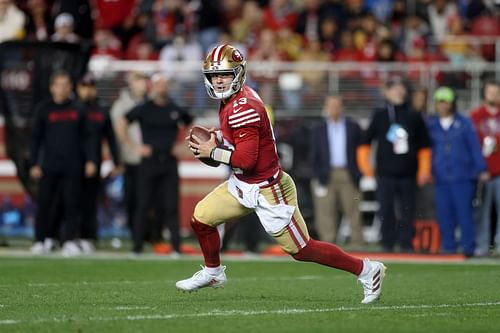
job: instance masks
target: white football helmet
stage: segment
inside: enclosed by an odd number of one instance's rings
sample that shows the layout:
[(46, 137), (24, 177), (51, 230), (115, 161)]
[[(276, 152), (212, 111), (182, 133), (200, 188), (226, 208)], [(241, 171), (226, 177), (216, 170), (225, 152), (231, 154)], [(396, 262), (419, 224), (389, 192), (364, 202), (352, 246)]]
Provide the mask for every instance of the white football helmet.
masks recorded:
[[(204, 62), (203, 69), (205, 87), (209, 96), (214, 99), (224, 99), (229, 97), (241, 89), (246, 79), (246, 63), (240, 51), (231, 45), (224, 44), (214, 47), (208, 54)], [(222, 92), (218, 92), (213, 85), (211, 79), (211, 75), (216, 74), (221, 74), (223, 73), (230, 73), (234, 75), (234, 79), (228, 89)]]

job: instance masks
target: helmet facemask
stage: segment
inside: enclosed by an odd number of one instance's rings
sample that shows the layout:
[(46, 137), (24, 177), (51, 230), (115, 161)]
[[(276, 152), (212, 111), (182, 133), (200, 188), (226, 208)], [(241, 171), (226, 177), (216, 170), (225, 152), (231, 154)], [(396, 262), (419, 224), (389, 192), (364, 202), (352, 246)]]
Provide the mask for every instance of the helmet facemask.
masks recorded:
[[(244, 74), (245, 71), (243, 66), (241, 65), (229, 71), (226, 70), (222, 71), (204, 71), (204, 83), (208, 94), (211, 98), (216, 99), (225, 99), (229, 97), (240, 90), (245, 80)], [(217, 74), (232, 74), (234, 77), (231, 83), (228, 88), (224, 91), (220, 92), (214, 86), (212, 82), (212, 76)]]

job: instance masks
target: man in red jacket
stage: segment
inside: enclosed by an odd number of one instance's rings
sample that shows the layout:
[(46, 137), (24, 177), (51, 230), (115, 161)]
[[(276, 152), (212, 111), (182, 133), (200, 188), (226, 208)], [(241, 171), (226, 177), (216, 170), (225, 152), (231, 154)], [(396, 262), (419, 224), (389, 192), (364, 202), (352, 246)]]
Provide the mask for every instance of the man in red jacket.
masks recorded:
[[(479, 135), (483, 154), (486, 160), (490, 178), (485, 184), (485, 190), (476, 232), (476, 245), (475, 256), (484, 256), (489, 253), (490, 237), (491, 210), (493, 207), (493, 199), (498, 210), (500, 206), (500, 150), (499, 146), (500, 142), (500, 83), (490, 81), (485, 83), (483, 93), (484, 103), (471, 112), (471, 117)], [(500, 253), (500, 214), (497, 214), (496, 251)]]
[[(190, 278), (176, 282), (176, 287), (183, 291), (192, 291), (205, 287), (221, 287), (226, 283), (225, 266), (221, 266), (219, 252), (221, 240), (216, 226), (237, 219), (255, 211), (266, 232), (276, 239), (282, 249), (300, 261), (310, 261), (350, 272), (358, 277), (364, 288), (364, 298), (361, 303), (371, 303), (380, 297), (382, 283), (385, 273), (385, 266), (380, 262), (358, 259), (346, 253), (334, 244), (315, 240), (310, 238), (306, 225), (298, 207), (295, 185), (291, 177), (282, 170), (277, 153), (273, 131), (262, 100), (254, 90), (244, 85), (246, 73), (246, 63), (240, 51), (229, 45), (219, 45), (208, 53), (203, 68), (206, 89), (210, 97), (221, 100), (219, 112), (220, 131), (214, 130), (209, 141), (201, 142), (198, 137), (193, 138), (201, 144), (189, 141), (190, 148), (196, 158), (209, 158), (232, 167), (233, 173), (229, 180), (218, 186), (201, 201), (196, 206), (191, 223), (200, 244), (204, 256), (205, 266)], [(216, 139), (217, 135), (222, 144), (218, 145)]]

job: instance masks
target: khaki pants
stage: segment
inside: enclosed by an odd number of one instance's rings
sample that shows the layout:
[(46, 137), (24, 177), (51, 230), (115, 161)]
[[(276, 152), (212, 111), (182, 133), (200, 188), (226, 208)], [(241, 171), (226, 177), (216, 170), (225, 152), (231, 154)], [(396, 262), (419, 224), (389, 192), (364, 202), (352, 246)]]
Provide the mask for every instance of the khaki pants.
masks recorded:
[(315, 225), (319, 236), (321, 240), (329, 242), (335, 242), (337, 234), (339, 203), (342, 214), (349, 222), (351, 229), (351, 245), (356, 246), (362, 246), (364, 241), (362, 236), (361, 217), (359, 206), (361, 198), (361, 194), (358, 188), (354, 185), (347, 169), (333, 169), (330, 173), (330, 183), (325, 187), (321, 186), (317, 180), (312, 180), (312, 190), (314, 203)]
[[(296, 188), (292, 178), (287, 174), (284, 171), (279, 181), (274, 185), (261, 188), (261, 192), (270, 204), (277, 204), (282, 203), (297, 207), (296, 208), (291, 221), (289, 225), (278, 232), (272, 235), (284, 251), (292, 255), (298, 253), (302, 248), (306, 246), (310, 238), (305, 222), (301, 214), (298, 206)], [(241, 205), (233, 195), (229, 193), (227, 181), (226, 181), (211, 192), (195, 206), (194, 216), (197, 221), (215, 227), (223, 223), (236, 220), (252, 212), (252, 210)]]

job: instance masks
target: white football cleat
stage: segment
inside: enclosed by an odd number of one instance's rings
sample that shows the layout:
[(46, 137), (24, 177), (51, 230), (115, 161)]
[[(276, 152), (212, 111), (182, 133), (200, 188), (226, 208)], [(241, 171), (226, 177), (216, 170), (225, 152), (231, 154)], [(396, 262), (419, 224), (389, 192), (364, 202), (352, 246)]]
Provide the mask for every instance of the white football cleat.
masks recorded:
[(380, 262), (372, 261), (366, 259), (362, 262), (365, 265), (363, 269), (362, 274), (359, 275), (358, 280), (363, 285), (364, 293), (364, 298), (361, 303), (366, 304), (372, 303), (380, 298), (382, 287), (382, 283), (385, 276), (386, 267)]
[(56, 242), (54, 239), (50, 238), (45, 238), (43, 245), (44, 247), (44, 251), (47, 253), (49, 253), (55, 250), (56, 248)]
[(88, 255), (94, 253), (95, 251), (95, 247), (93, 243), (89, 240), (85, 239), (81, 239), (78, 244), (81, 251), (84, 255)]
[(61, 253), (63, 257), (73, 257), (81, 255), (82, 253), (80, 249), (77, 244), (73, 241), (66, 241), (63, 245), (61, 251)]
[(176, 251), (172, 251), (169, 255), (169, 258), (176, 260), (180, 259), (181, 257), (181, 253), (180, 253)]
[(46, 253), (43, 242), (36, 242), (31, 246), (30, 250), (33, 255), (41, 255)]
[(226, 266), (222, 266), (221, 274), (216, 275), (212, 275), (206, 272), (205, 268), (204, 268), (197, 272), (190, 278), (176, 282), (176, 288), (182, 291), (192, 292), (205, 287), (219, 288), (223, 288), (227, 280), (225, 273)]

